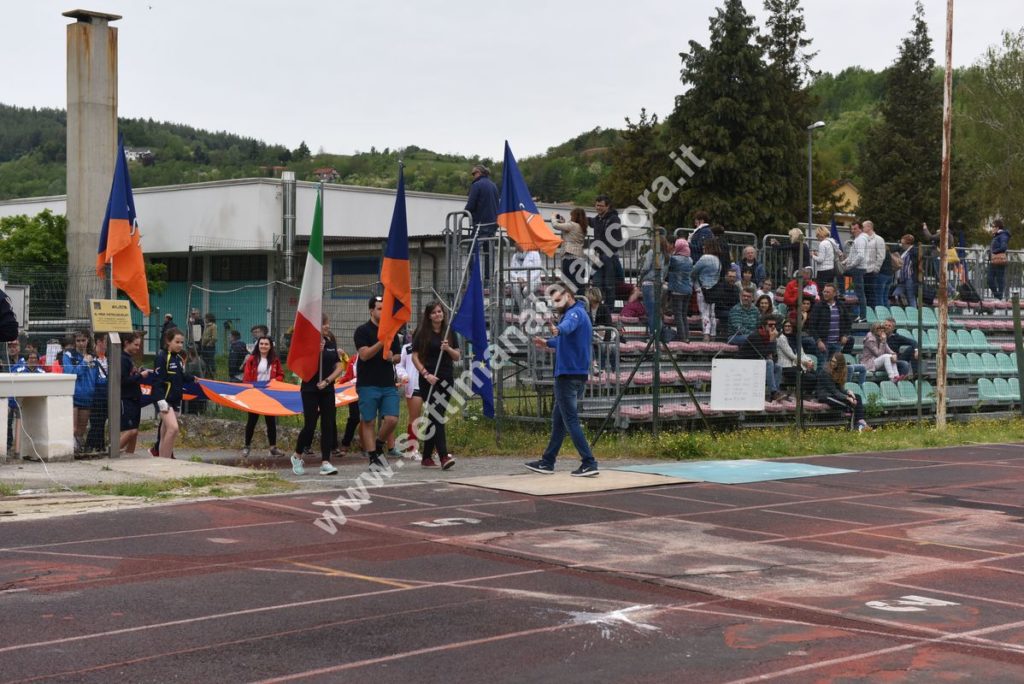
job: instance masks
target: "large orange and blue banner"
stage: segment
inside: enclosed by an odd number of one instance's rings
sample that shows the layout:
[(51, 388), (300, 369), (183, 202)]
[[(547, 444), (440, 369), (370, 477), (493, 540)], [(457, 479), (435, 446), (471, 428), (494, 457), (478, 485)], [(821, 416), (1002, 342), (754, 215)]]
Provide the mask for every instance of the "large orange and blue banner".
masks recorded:
[(378, 331), (378, 340), (382, 342), (384, 355), (388, 355), (393, 338), (403, 326), (411, 320), (411, 312), (412, 302), (407, 220), (404, 185), (404, 169), (400, 164), (399, 171), (397, 194), (380, 276), (383, 289), (382, 313)]
[(497, 223), (505, 229), (511, 239), (527, 251), (538, 250), (553, 257), (562, 240), (556, 236), (539, 213), (507, 141), (505, 141), (501, 194), (498, 208)]
[(127, 294), (134, 304), (147, 316), (150, 312), (149, 294), (141, 243), (141, 237), (137, 224), (137, 219), (123, 142), (123, 137), (119, 136), (113, 181), (104, 219), (102, 224), (96, 264), (97, 275), (103, 279), (105, 264), (111, 264), (111, 278), (114, 285)]
[[(302, 415), (301, 386), (274, 380), (267, 382), (245, 383), (234, 383), (202, 379), (196, 379), (196, 385), (209, 400), (223, 406), (261, 415), (279, 416)], [(354, 381), (345, 384), (335, 386), (335, 407), (343, 406), (358, 400)], [(189, 391), (190, 387), (186, 385), (185, 392)]]

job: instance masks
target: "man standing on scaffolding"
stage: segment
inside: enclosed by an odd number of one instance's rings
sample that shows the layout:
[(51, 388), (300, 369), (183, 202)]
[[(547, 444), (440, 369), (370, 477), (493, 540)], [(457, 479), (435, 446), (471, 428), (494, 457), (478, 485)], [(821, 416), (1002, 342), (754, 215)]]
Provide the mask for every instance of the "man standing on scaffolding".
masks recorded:
[(499, 190), (495, 184), (490, 178), (490, 172), (488, 168), (478, 164), (473, 167), (471, 173), (473, 178), (465, 208), (471, 215), (473, 229), (478, 231), (478, 238), (481, 242), (481, 252), (483, 256), (483, 279), (485, 286), (489, 285), (493, 276), (492, 261), (493, 239), (496, 235), (497, 223), (497, 211), (499, 204)]

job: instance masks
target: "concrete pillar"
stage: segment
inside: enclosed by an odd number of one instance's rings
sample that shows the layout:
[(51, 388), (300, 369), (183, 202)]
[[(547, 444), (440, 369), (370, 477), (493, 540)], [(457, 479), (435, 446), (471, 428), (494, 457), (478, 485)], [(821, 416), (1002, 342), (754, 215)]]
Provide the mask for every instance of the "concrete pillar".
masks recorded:
[(77, 21), (67, 26), (67, 211), (68, 227), (66, 241), (69, 258), (69, 279), (67, 293), (67, 316), (74, 318), (86, 318), (88, 297), (105, 296), (105, 289), (94, 273), (99, 236), (112, 181), (117, 140), (117, 29), (109, 26), (109, 22), (119, 20), (121, 16), (84, 10), (73, 10), (62, 14)]

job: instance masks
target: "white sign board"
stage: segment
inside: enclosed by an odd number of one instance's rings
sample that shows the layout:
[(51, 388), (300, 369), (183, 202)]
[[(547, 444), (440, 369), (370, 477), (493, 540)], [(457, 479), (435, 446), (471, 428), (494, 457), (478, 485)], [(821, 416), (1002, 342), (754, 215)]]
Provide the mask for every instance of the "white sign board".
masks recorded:
[(732, 359), (716, 359), (712, 360), (710, 406), (713, 411), (764, 411), (765, 397), (766, 362), (762, 360)]
[(25, 285), (8, 284), (0, 281), (0, 289), (3, 289), (10, 298), (13, 309), (18, 320), (19, 328), (24, 329), (28, 327), (28, 318), (29, 286)]

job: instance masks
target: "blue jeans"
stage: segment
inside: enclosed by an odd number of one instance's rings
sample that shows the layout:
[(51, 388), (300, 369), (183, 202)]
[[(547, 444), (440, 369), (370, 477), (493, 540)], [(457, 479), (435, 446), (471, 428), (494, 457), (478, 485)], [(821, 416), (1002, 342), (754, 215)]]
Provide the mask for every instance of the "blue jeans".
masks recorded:
[(645, 308), (647, 315), (647, 325), (648, 333), (653, 336), (656, 331), (655, 302), (655, 288), (653, 282), (642, 282), (641, 289)]
[(577, 403), (584, 393), (587, 377), (580, 375), (561, 375), (555, 377), (553, 397), (554, 403), (552, 414), (552, 433), (548, 444), (542, 455), (542, 461), (553, 465), (567, 433), (581, 456), (582, 465), (596, 467), (597, 463), (593, 456), (588, 442), (583, 432), (577, 410)]
[(853, 280), (853, 285), (858, 301), (857, 307), (855, 307), (858, 317), (866, 318), (866, 310), (867, 302), (865, 286), (865, 271), (861, 268), (853, 268), (846, 271), (846, 275)]
[(766, 359), (766, 388), (770, 394), (779, 391), (782, 373), (782, 369), (770, 359)]
[(1006, 275), (1007, 265), (998, 266), (990, 264), (987, 276), (987, 284), (994, 298), (999, 300), (1003, 299), (1006, 293), (1005, 291)]
[(893, 276), (889, 274), (882, 274), (880, 273), (876, 275), (875, 284), (875, 297), (874, 306), (888, 306), (890, 289), (893, 281)]
[(672, 292), (671, 297), (676, 328), (675, 337), (675, 341), (689, 342), (689, 332), (687, 319), (691, 294), (681, 294)]
[(615, 311), (617, 271), (621, 266), (620, 264), (617, 269), (618, 260), (618, 256), (614, 255), (606, 258), (603, 264), (595, 269), (593, 273), (593, 284), (602, 291), (603, 299), (610, 311)]
[(857, 363), (859, 364), (849, 364), (847, 368), (847, 382), (855, 382), (862, 387), (866, 379), (867, 369), (865, 365)]

